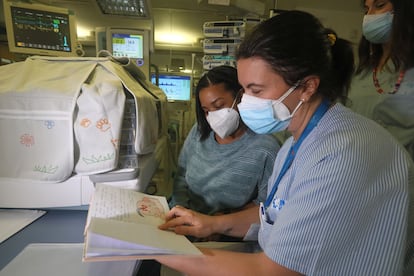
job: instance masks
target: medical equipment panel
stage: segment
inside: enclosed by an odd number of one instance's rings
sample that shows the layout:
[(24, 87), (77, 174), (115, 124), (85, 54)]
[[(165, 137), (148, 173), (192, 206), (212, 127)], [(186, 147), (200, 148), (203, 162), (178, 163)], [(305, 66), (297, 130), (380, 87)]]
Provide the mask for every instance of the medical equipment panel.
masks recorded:
[(212, 37), (213, 38), (217, 38), (221, 37), (226, 38), (242, 38), (245, 36), (246, 28), (246, 23), (243, 21), (214, 21), (212, 22), (205, 22), (203, 25), (203, 33), (206, 38)]

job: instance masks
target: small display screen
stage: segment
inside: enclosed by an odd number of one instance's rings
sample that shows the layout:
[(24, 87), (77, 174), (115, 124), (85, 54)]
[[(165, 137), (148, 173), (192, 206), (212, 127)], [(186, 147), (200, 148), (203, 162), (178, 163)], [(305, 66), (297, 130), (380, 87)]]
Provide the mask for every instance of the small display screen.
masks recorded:
[[(187, 75), (160, 74), (158, 81), (158, 86), (163, 90), (167, 97), (168, 101), (189, 101), (191, 98), (191, 76)], [(151, 75), (151, 80), (153, 84), (156, 84), (156, 79), (155, 75)]]
[(134, 34), (112, 33), (112, 55), (115, 57), (125, 57), (137, 59), (144, 59), (144, 50), (143, 35)]
[(11, 7), (11, 14), (14, 33), (15, 47), (20, 48), (28, 48), (49, 50), (67, 52), (72, 52), (70, 32), (69, 15), (53, 12), (15, 7)]

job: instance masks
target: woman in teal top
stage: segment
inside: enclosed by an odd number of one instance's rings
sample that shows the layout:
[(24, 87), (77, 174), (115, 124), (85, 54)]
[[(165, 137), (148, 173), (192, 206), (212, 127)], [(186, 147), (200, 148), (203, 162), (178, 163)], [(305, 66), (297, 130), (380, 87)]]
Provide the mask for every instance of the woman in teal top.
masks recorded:
[(277, 141), (273, 136), (256, 134), (247, 128), (240, 119), (237, 107), (241, 97), (239, 91), (241, 87), (237, 79), (237, 70), (229, 66), (220, 66), (208, 71), (200, 80), (196, 88), (196, 112), (197, 124), (195, 124), (187, 137), (179, 156), (177, 172), (174, 182), (172, 197), (170, 203), (171, 207), (178, 205), (206, 214), (228, 213), (245, 207), (250, 204), (256, 204), (265, 199), (267, 191), (267, 183), (270, 176), (279, 146)]
[[(169, 203), (171, 208), (177, 205), (189, 208), (204, 214), (214, 215), (234, 212), (241, 209), (250, 209), (257, 208), (259, 202), (265, 200), (267, 192), (267, 182), (272, 172), (277, 153), (280, 147), (277, 141), (273, 136), (256, 134), (247, 128), (240, 118), (237, 107), (241, 97), (240, 91), (241, 87), (238, 82), (236, 69), (229, 66), (220, 66), (214, 68), (201, 77), (196, 88), (196, 114), (197, 122), (189, 132), (179, 156), (177, 172), (174, 180), (172, 196)], [(146, 260), (142, 263), (137, 275), (159, 275), (159, 264)], [(219, 234), (214, 234), (201, 240), (235, 240), (224, 233)]]
[(414, 2), (410, 0), (395, 0), (383, 1), (363, 0), (365, 11), (362, 27), (363, 33), (359, 45), (359, 60), (355, 76), (352, 82), (349, 96), (350, 100), (349, 107), (364, 116), (374, 120), (388, 130), (408, 151), (412, 159), (414, 159), (414, 49), (414, 16)]

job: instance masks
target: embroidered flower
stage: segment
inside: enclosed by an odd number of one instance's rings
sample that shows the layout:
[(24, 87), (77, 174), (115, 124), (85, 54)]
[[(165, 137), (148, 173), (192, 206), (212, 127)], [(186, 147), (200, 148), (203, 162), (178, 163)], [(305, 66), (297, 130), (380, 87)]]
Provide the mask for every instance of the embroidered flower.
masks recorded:
[(34, 137), (31, 135), (27, 134), (23, 134), (20, 138), (20, 142), (21, 144), (27, 146), (25, 147), (29, 147), (34, 145)]

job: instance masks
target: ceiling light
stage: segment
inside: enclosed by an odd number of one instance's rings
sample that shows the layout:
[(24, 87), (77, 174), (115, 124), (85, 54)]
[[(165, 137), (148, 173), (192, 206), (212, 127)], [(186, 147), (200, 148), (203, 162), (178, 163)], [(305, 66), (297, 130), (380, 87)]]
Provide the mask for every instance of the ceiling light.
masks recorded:
[(149, 18), (150, 16), (148, 1), (146, 0), (97, 0), (97, 3), (100, 9), (103, 14), (114, 15), (126, 16), (130, 16), (142, 18)]

